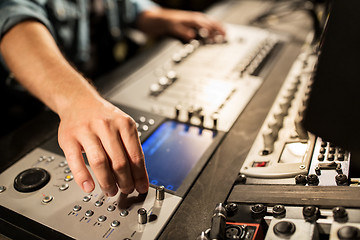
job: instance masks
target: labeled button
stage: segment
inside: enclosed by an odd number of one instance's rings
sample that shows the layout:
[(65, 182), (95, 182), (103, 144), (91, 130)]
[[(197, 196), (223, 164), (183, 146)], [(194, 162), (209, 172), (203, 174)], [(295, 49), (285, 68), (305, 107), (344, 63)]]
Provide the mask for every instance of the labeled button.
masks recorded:
[(59, 188), (60, 191), (64, 191), (68, 189), (69, 187), (69, 185), (67, 184), (62, 184)]
[(91, 196), (89, 195), (87, 195), (83, 197), (83, 201), (85, 202), (89, 202), (91, 200)]
[(98, 217), (98, 221), (101, 222), (102, 222), (106, 221), (107, 217), (103, 215), (102, 215)]
[(90, 217), (95, 213), (91, 210), (87, 210), (85, 213), (85, 216)]
[(98, 199), (95, 203), (95, 206), (99, 207), (103, 205), (103, 201), (99, 200)]
[(113, 205), (110, 205), (107, 207), (107, 211), (111, 212), (115, 210), (117, 208)]
[(64, 181), (69, 182), (73, 180), (73, 176), (71, 175), (66, 175), (64, 179)]
[(116, 227), (120, 225), (120, 222), (118, 220), (114, 220), (113, 222), (112, 220), (111, 227)]
[(42, 203), (45, 204), (46, 204), (52, 201), (53, 199), (53, 197), (49, 195), (47, 196), (46, 196), (42, 199)]
[(80, 211), (82, 207), (80, 205), (76, 205), (73, 207), (73, 211), (76, 212)]

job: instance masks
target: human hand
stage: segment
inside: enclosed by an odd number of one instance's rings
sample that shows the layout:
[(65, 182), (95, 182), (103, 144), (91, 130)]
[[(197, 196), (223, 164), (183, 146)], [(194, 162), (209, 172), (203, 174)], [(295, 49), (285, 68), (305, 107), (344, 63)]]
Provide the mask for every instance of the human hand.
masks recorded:
[(219, 22), (200, 12), (196, 12), (161, 8), (153, 8), (143, 12), (139, 17), (137, 23), (138, 28), (144, 32), (152, 36), (156, 37), (168, 34), (179, 38), (185, 41), (188, 41), (196, 37), (197, 33), (200, 29), (207, 30), (208, 38), (212, 38), (218, 35), (226, 36), (225, 30)]
[(88, 101), (78, 102), (65, 112), (59, 114), (61, 119), (58, 137), (60, 146), (63, 150), (76, 182), (86, 192), (91, 192), (94, 188), (94, 181), (86, 167), (83, 159), (82, 152), (85, 152), (89, 163), (100, 186), (105, 195), (110, 196), (116, 195), (119, 186), (122, 193), (129, 194), (135, 189), (140, 193), (144, 193), (148, 191), (149, 184), (144, 158), (135, 123), (133, 119), (119, 109), (100, 97)]

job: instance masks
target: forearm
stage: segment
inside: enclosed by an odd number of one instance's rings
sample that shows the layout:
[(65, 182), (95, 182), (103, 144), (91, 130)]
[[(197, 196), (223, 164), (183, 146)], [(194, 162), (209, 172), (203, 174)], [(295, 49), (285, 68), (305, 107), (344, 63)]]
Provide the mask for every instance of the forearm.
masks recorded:
[(41, 100), (54, 111), (60, 115), (70, 107), (76, 102), (86, 101), (85, 99), (97, 98), (98, 94), (93, 88), (67, 61), (63, 56), (56, 44), (53, 38), (45, 26), (35, 21), (27, 21), (19, 24), (10, 30), (3, 38), (0, 44), (0, 50), (8, 66), (15, 76), (18, 81), (34, 95)]

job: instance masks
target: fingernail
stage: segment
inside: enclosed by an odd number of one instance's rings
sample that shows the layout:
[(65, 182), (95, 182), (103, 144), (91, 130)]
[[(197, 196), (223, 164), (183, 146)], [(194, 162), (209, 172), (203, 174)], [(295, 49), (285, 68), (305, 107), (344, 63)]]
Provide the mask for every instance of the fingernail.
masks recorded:
[(92, 183), (93, 182), (87, 181), (86, 180), (83, 184), (83, 188), (85, 192), (90, 193), (92, 190), (93, 192), (94, 186)]
[(117, 188), (114, 188), (112, 189), (104, 194), (106, 194), (106, 196), (111, 197), (115, 196), (117, 194), (118, 190)]

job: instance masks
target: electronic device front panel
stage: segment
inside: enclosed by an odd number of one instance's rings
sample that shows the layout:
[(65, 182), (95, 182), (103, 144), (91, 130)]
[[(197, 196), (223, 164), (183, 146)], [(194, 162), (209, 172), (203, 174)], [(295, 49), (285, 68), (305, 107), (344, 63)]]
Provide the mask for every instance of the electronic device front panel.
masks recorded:
[[(153, 239), (160, 233), (203, 167), (224, 136), (223, 132), (199, 127), (125, 107), (120, 107), (128, 112), (137, 123), (138, 131), (143, 147), (151, 186), (147, 194), (139, 194), (135, 192), (129, 195), (119, 193), (113, 197), (105, 197), (97, 183), (94, 191), (86, 195), (76, 184), (67, 162), (57, 144), (57, 139), (53, 138), (41, 146), (33, 150), (0, 175), (0, 203), (3, 207), (28, 218), (62, 234), (67, 237), (78, 239)], [(87, 165), (89, 172), (93, 175), (92, 171)], [(87, 162), (85, 154), (83, 159)]]

